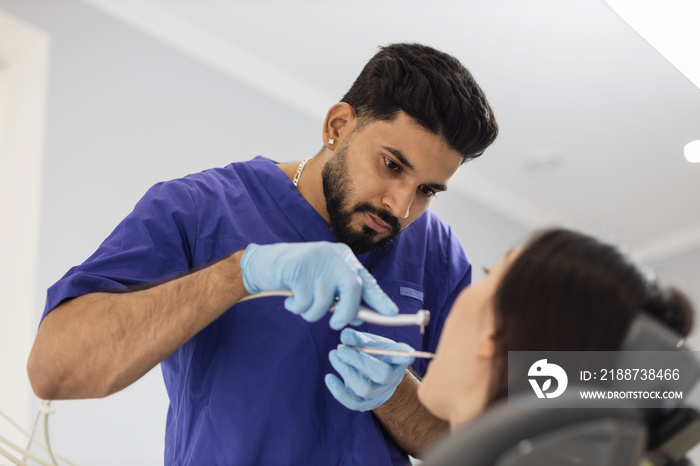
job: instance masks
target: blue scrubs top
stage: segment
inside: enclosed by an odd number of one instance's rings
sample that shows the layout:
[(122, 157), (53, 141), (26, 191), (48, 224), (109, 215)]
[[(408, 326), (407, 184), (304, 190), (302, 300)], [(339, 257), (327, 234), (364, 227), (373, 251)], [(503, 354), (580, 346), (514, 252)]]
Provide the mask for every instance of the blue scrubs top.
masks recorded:
[[(407, 455), (394, 443), (371, 412), (354, 412), (337, 402), (324, 385), (324, 374), (334, 372), (327, 355), (339, 342), (339, 332), (330, 329), (327, 316), (312, 324), (283, 309), (283, 298), (272, 297), (236, 304), (160, 364), (170, 401), (165, 440), (165, 464), (170, 465), (370, 465), (407, 464)], [(259, 157), (252, 160), (154, 185), (88, 260), (71, 270), (49, 289), (44, 316), (62, 301), (91, 292), (119, 290), (167, 278), (210, 263), (254, 243), (335, 241), (328, 226), (273, 161)], [(424, 308), (432, 312), (432, 321), (423, 336), (416, 327), (384, 327), (364, 323), (357, 329), (379, 334), (421, 350), (434, 351), (447, 313), (460, 290), (471, 282), (471, 267), (452, 230), (429, 211), (410, 224), (389, 246), (359, 257), (404, 314)], [(423, 374), (428, 361), (417, 360), (413, 369)]]

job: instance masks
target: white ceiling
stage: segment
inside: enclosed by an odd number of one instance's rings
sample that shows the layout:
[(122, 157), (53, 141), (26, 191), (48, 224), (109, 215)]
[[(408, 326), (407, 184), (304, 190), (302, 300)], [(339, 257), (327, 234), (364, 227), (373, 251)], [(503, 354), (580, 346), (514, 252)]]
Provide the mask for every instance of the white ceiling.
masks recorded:
[(384, 44), (401, 41), (422, 42), (451, 53), (461, 60), (476, 77), (494, 108), (501, 130), (498, 141), (482, 157), (457, 172), (450, 186), (531, 228), (556, 221), (607, 236), (630, 246), (642, 259), (656, 261), (700, 247), (700, 165), (686, 163), (681, 150), (688, 141), (700, 138), (700, 91), (610, 10), (602, 0), (586, 0), (352, 1), (296, 1), (82, 0), (314, 118), (322, 119), (326, 109), (343, 95), (366, 61)]

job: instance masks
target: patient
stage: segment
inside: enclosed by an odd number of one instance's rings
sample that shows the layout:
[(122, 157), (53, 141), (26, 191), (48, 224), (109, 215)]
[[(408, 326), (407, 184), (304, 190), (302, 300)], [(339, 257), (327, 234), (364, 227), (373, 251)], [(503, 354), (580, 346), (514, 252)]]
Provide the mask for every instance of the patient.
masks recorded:
[(487, 407), (507, 396), (507, 351), (613, 351), (618, 349), (634, 316), (642, 310), (649, 312), (683, 336), (688, 335), (692, 322), (693, 310), (689, 300), (678, 289), (662, 287), (620, 251), (589, 236), (563, 229), (551, 229), (536, 233), (524, 247), (510, 252), (489, 270), (483, 280), (465, 289), (457, 299), (446, 321), (435, 359), (431, 362), (418, 393), (420, 400), (436, 416), (448, 421), (452, 431), (473, 419)]

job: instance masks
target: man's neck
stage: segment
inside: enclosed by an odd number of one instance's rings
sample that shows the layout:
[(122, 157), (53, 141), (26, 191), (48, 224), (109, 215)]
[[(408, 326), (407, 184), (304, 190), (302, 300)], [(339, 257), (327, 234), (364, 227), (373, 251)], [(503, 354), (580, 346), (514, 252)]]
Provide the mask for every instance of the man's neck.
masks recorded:
[[(319, 214), (329, 224), (329, 216), (326, 207), (326, 199), (323, 191), (322, 176), (322, 171), (329, 156), (326, 149), (322, 149), (320, 152), (308, 160), (304, 166), (298, 181), (297, 188), (300, 193), (306, 200)], [(290, 180), (293, 180), (300, 166), (300, 161), (294, 163), (280, 164), (279, 168), (288, 176)]]

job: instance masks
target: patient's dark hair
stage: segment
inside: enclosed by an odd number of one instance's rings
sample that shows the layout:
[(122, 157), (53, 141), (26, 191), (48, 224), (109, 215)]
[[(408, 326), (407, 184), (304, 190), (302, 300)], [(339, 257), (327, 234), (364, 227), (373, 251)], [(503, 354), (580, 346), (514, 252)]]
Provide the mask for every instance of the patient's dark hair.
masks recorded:
[(619, 249), (587, 235), (564, 229), (547, 229), (533, 236), (507, 270), (496, 291), (494, 298), (495, 328), (495, 353), (489, 400), (489, 404), (507, 396), (507, 351), (613, 351), (618, 350), (634, 317), (642, 311), (649, 313), (684, 337), (690, 332), (693, 319), (693, 308), (688, 298), (679, 290), (661, 285)]
[(375, 120), (392, 121), (401, 109), (429, 131), (442, 137), (452, 149), (460, 153), (465, 161), (478, 157), (495, 139), (498, 133), (498, 127), (492, 110), (483, 92), (467, 69), (453, 56), (421, 44), (393, 44), (382, 48), (366, 65), (342, 101), (352, 106), (360, 122), (360, 126)]

